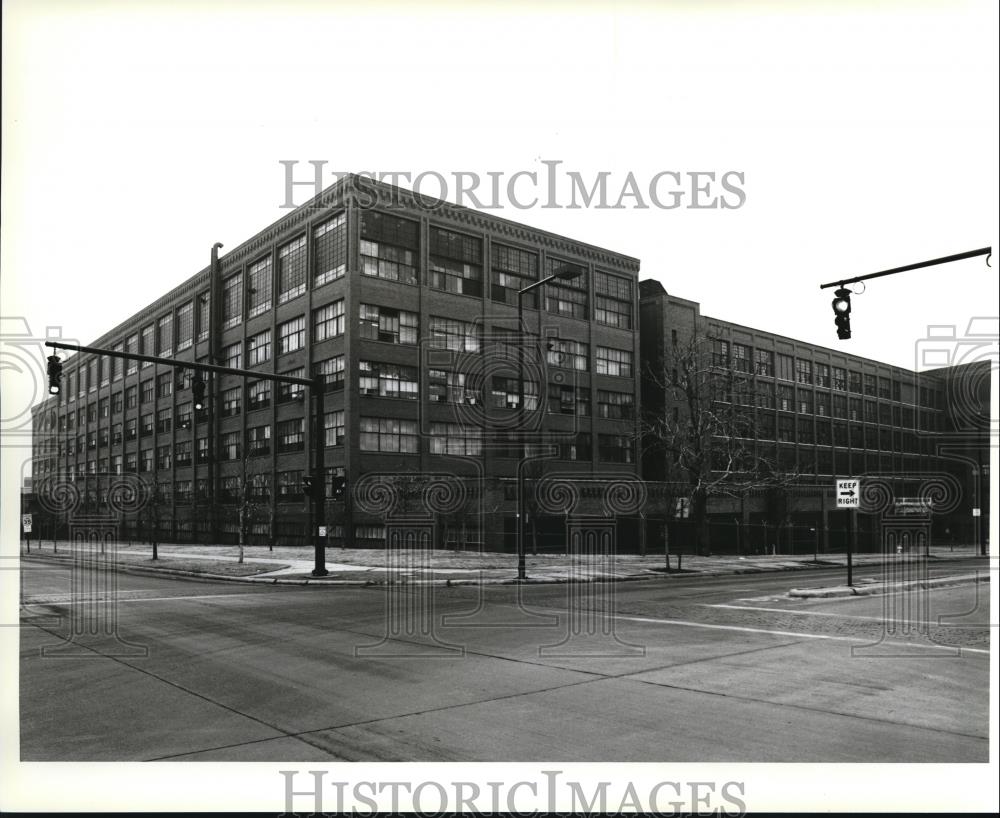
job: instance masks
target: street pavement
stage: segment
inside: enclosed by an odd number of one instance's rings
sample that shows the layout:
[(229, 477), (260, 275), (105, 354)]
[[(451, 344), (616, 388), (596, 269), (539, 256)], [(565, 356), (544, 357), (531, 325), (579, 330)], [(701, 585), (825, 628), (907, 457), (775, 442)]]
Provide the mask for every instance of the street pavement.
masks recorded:
[[(820, 587), (843, 580), (840, 566), (793, 572), (672, 576), (661, 581), (443, 587), (434, 585), (293, 586), (130, 574), (23, 559), (20, 696), (22, 760), (55, 760), (702, 761), (786, 762), (983, 761), (988, 760), (989, 638), (988, 585), (977, 584), (867, 597), (794, 599), (786, 593), (806, 576)], [(988, 560), (939, 558), (929, 570), (935, 576), (989, 570)], [(109, 637), (87, 630), (95, 614), (114, 626)], [(880, 577), (880, 566), (859, 566), (858, 580)]]

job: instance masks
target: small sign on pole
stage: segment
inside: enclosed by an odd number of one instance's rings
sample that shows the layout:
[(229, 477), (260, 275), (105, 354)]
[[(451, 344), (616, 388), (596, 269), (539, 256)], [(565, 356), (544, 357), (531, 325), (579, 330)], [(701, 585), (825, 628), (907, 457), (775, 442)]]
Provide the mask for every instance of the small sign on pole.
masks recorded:
[(840, 479), (836, 480), (836, 500), (837, 508), (858, 508), (860, 505), (860, 491), (861, 493), (860, 481), (857, 477), (848, 479)]
[(318, 536), (322, 537), (326, 537), (327, 535), (327, 526), (319, 526), (318, 529)]
[(25, 514), (21, 516), (23, 531), (27, 534), (32, 532), (32, 527), (33, 519), (32, 514)]
[[(972, 509), (972, 515), (974, 518), (982, 516), (981, 515), (981, 509), (977, 507)], [(26, 530), (30, 530), (30, 527), (29, 529)]]

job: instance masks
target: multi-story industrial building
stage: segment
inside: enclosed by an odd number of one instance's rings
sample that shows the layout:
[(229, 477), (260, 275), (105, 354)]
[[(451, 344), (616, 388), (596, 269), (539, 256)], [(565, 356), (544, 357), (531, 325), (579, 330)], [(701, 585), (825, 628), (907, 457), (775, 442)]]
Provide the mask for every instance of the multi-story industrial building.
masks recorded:
[[(330, 544), (382, 545), (390, 515), (433, 516), (435, 545), (514, 549), (518, 467), (523, 464), (531, 547), (563, 549), (570, 516), (614, 518), (619, 549), (655, 547), (666, 524), (676, 529), (674, 542), (683, 546), (686, 522), (675, 501), (686, 491), (667, 455), (643, 436), (642, 417), (684, 414), (685, 405), (663, 377), (677, 348), (703, 341), (709, 366), (730, 375), (728, 392), (711, 398), (738, 407), (743, 435), (774, 471), (794, 479), (710, 498), (713, 550), (842, 549), (853, 525), (863, 548), (878, 544), (878, 515), (835, 511), (832, 485), (836, 476), (888, 482), (891, 496), (917, 510), (935, 475), (951, 475), (943, 492), (961, 495), (947, 514), (936, 514), (937, 537), (969, 542), (988, 526), (988, 364), (946, 369), (918, 373), (701, 315), (698, 303), (669, 295), (657, 281), (638, 282), (638, 260), (451, 204), (427, 202), (397, 188), (350, 176), (245, 242), (204, 269), (94, 342), (95, 347), (304, 378), (323, 377), (326, 399), (320, 423), (309, 428), (310, 390), (240, 375), (212, 375), (205, 409), (193, 411), (189, 370), (83, 353), (66, 359), (62, 391), (34, 409), (33, 483), (43, 493), (70, 481), (84, 511), (104, 509), (110, 483), (133, 474), (147, 486), (150, 502), (122, 520), (123, 532), (185, 542), (236, 542), (242, 517), (249, 542), (289, 544), (312, 541), (302, 478), (315, 470), (316, 435), (323, 435)], [(518, 290), (556, 273), (559, 277), (523, 296), (524, 325), (518, 321)], [(329, 490), (338, 475), (348, 482), (343, 498)], [(647, 483), (638, 494), (627, 486), (641, 475)]]
[[(983, 481), (988, 469), (990, 360), (919, 373), (700, 314), (700, 304), (669, 294), (658, 281), (645, 280), (640, 287), (644, 410), (683, 419), (691, 391), (712, 390), (711, 394), (694, 395), (704, 406), (716, 402), (735, 409), (731, 433), (751, 440), (757, 464), (770, 463), (777, 474), (795, 476), (780, 488), (769, 487), (767, 478), (741, 492), (721, 491), (708, 502), (714, 543), (724, 549), (796, 551), (844, 549), (849, 528), (856, 527), (860, 547), (871, 549), (880, 543), (880, 521), (888, 515), (932, 511), (935, 541), (974, 542), (988, 530), (988, 489)], [(647, 441), (642, 474), (649, 481), (683, 480), (660, 441)], [(860, 514), (835, 509), (835, 478), (858, 477), (871, 489)], [(711, 380), (707, 374), (691, 389), (673, 388), (678, 360), (698, 358), (698, 365), (727, 374)]]
[[(125, 528), (155, 528), (162, 540), (235, 542), (241, 507), (250, 515), (253, 542), (301, 543), (309, 540), (302, 477), (310, 471), (316, 433), (324, 435), (326, 478), (345, 475), (349, 489), (345, 501), (326, 501), (332, 544), (380, 545), (385, 532), (378, 485), (399, 497), (396, 508), (422, 510), (421, 493), (429, 484), (456, 495), (440, 506), (439, 543), (514, 547), (517, 467), (527, 453), (526, 480), (533, 485), (544, 472), (638, 474), (635, 411), (639, 401), (638, 260), (461, 207), (425, 202), (402, 190), (350, 176), (226, 254), (215, 256), (211, 265), (93, 342), (90, 346), (306, 378), (323, 376), (326, 404), (320, 428), (309, 428), (306, 389), (235, 375), (211, 376), (205, 410), (193, 411), (189, 370), (82, 353), (65, 360), (62, 392), (35, 409), (34, 482), (71, 480), (86, 508), (98, 509), (116, 475), (135, 474), (151, 487), (152, 500)], [(559, 536), (563, 520), (544, 505), (528, 507), (536, 542)], [(518, 290), (555, 272), (561, 277), (524, 296), (524, 327), (518, 325)], [(523, 409), (517, 374), (524, 369)]]

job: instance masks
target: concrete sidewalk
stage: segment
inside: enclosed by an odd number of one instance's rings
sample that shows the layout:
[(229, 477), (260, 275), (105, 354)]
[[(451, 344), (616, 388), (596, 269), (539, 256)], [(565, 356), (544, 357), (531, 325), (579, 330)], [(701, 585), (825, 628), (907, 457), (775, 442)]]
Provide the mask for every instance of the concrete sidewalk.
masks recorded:
[[(446, 584), (500, 584), (517, 582), (517, 554), (506, 553), (435, 550), (402, 552), (400, 560), (391, 566), (387, 560), (394, 555), (384, 550), (326, 548), (327, 577), (313, 577), (314, 551), (311, 547), (293, 546), (281, 547), (245, 546), (243, 576), (226, 575), (218, 569), (238, 562), (238, 546), (221, 546), (166, 544), (158, 546), (158, 562), (151, 561), (151, 546), (144, 544), (118, 544), (116, 563), (122, 570), (160, 573), (249, 582), (289, 584), (346, 584), (367, 585), (395, 582)], [(579, 581), (627, 581), (693, 575), (725, 575), (847, 566), (845, 554), (823, 554), (816, 563), (812, 554), (739, 556), (733, 555), (682, 555), (682, 571), (677, 571), (677, 555), (670, 555), (671, 573), (666, 573), (663, 553), (655, 555), (619, 554), (610, 562), (587, 560), (573, 561), (565, 553), (527, 555), (526, 570), (529, 582), (552, 583)], [(930, 547), (930, 559), (973, 558), (980, 554), (975, 546)], [(59, 542), (55, 552), (51, 540), (40, 546), (33, 544), (30, 557), (69, 559), (71, 543)], [(883, 554), (855, 554), (853, 564), (858, 567), (883, 564)], [(923, 556), (893, 554), (888, 558), (894, 563), (916, 561)], [(204, 571), (188, 565), (179, 570), (170, 566), (193, 561), (206, 563)], [(26, 555), (23, 541), (20, 553)]]
[(791, 589), (787, 595), (792, 598), (824, 598), (856, 596), (879, 595), (914, 589), (931, 589), (973, 584), (991, 581), (988, 572), (984, 572), (961, 574), (943, 577), (887, 583), (869, 579), (861, 580), (853, 586), (844, 585), (819, 588)]

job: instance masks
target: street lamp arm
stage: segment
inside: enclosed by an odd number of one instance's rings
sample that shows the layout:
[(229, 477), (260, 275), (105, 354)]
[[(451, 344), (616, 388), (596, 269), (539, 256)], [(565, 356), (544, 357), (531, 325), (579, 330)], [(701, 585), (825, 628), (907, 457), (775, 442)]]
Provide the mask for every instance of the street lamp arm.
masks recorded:
[(538, 288), (553, 280), (563, 278), (565, 277), (557, 274), (553, 274), (530, 284), (517, 292), (519, 296)]

